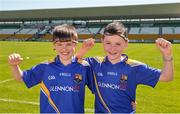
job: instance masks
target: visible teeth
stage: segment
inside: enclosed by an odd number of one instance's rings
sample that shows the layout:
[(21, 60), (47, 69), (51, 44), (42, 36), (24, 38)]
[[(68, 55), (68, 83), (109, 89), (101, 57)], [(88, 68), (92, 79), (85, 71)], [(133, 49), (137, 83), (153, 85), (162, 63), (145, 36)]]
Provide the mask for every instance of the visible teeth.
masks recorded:
[(66, 55), (67, 54), (69, 53), (62, 52), (62, 54)]

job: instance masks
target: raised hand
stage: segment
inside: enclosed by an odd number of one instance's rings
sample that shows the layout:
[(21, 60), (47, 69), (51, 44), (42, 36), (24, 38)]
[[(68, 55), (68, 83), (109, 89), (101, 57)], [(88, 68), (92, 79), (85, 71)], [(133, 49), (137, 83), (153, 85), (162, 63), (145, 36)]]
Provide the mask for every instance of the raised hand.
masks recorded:
[(8, 63), (13, 66), (16, 65), (18, 65), (22, 62), (23, 58), (21, 58), (20, 54), (14, 53), (10, 55), (9, 55), (8, 59)]
[(93, 47), (95, 43), (93, 42), (96, 41), (92, 38), (84, 40), (82, 45), (82, 49), (88, 51)]
[(172, 50), (172, 46), (170, 42), (162, 38), (158, 38), (156, 41), (156, 44), (163, 56), (163, 61), (164, 65), (161, 71), (161, 74), (159, 80), (162, 81), (166, 82), (171, 81), (173, 80), (174, 70), (173, 63)]
[(84, 57), (83, 56), (94, 46), (94, 39), (91, 38), (89, 39), (84, 40), (82, 46), (78, 51), (76, 54), (76, 57), (80, 59)]
[(170, 42), (162, 38), (158, 38), (156, 41), (156, 45), (159, 49), (163, 56), (164, 57), (172, 57), (172, 46)]

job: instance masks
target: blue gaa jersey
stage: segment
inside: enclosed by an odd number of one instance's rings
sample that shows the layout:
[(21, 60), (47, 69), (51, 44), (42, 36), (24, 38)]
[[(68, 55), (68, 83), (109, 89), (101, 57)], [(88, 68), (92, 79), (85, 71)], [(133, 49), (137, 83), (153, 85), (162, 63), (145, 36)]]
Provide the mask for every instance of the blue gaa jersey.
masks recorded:
[(53, 62), (39, 64), (30, 69), (23, 72), (23, 79), (25, 83), (28, 88), (32, 87), (38, 84), (40, 84), (40, 112), (43, 113), (83, 113), (84, 111), (84, 105), (85, 89), (85, 85), (86, 85), (92, 90), (93, 81), (92, 78), (92, 72), (89, 66), (88, 62), (84, 61), (80, 62), (77, 61), (77, 58), (73, 57), (72, 60), (71, 64), (64, 66), (59, 59), (58, 55)]
[(93, 58), (87, 58), (87, 60), (92, 68), (94, 73), (95, 87), (96, 87), (95, 94), (95, 112), (98, 113), (129, 113), (134, 112), (134, 110), (131, 104), (132, 101), (135, 101), (136, 91), (137, 85), (141, 84), (146, 85), (153, 87), (155, 87), (155, 86), (159, 79), (160, 75), (160, 71), (156, 69), (151, 68), (144, 64), (134, 60), (130, 60), (127, 56), (123, 54), (123, 56), (120, 62), (115, 64), (112, 64), (107, 58), (107, 57), (103, 58), (99, 57)]

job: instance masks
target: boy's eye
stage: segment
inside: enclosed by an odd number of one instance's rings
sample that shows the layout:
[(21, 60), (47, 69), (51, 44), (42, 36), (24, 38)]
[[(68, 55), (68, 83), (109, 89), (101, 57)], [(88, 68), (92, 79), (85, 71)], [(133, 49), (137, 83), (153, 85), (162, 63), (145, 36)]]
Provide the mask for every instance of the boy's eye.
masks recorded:
[(110, 44), (110, 42), (106, 42), (106, 44)]
[(66, 46), (72, 46), (72, 43), (67, 43)]
[(120, 43), (116, 43), (117, 47), (118, 46), (122, 45)]
[(62, 44), (57, 44), (57, 46), (62, 46)]

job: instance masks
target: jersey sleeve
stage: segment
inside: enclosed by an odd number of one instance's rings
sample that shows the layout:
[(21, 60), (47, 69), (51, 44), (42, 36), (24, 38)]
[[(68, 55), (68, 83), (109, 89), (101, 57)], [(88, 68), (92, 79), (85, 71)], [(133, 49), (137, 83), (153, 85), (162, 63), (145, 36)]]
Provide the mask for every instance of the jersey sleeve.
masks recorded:
[(142, 65), (137, 66), (136, 71), (135, 69), (136, 77), (136, 83), (139, 84), (147, 85), (152, 87), (156, 87), (155, 86), (159, 80), (159, 79), (161, 72), (159, 69), (156, 69), (148, 66), (144, 64)]
[(28, 88), (30, 88), (35, 85), (39, 84), (42, 80), (46, 65), (47, 64), (41, 64), (37, 65), (28, 70), (23, 71), (23, 77), (22, 77), (24, 82)]
[(91, 67), (95, 66), (93, 65), (94, 61), (93, 63), (93, 58), (88, 57), (84, 59), (89, 63), (90, 67)]
[(94, 86), (95, 88), (94, 83), (93, 76), (93, 72), (90, 66), (86, 68), (88, 69), (87, 70), (86, 74), (87, 78), (85, 79), (87, 79), (86, 84), (91, 91), (93, 94), (94, 92), (94, 88), (95, 90)]
[(102, 58), (100, 57), (89, 57), (85, 59), (89, 64), (92, 69), (94, 70), (95, 66), (101, 62), (102, 61), (98, 58)]
[(90, 89), (93, 94), (94, 94), (95, 90), (94, 76), (92, 75), (94, 75), (93, 71), (95, 64), (96, 63), (94, 58), (88, 57), (84, 60), (88, 62), (89, 66), (87, 72), (87, 85), (89, 89)]

